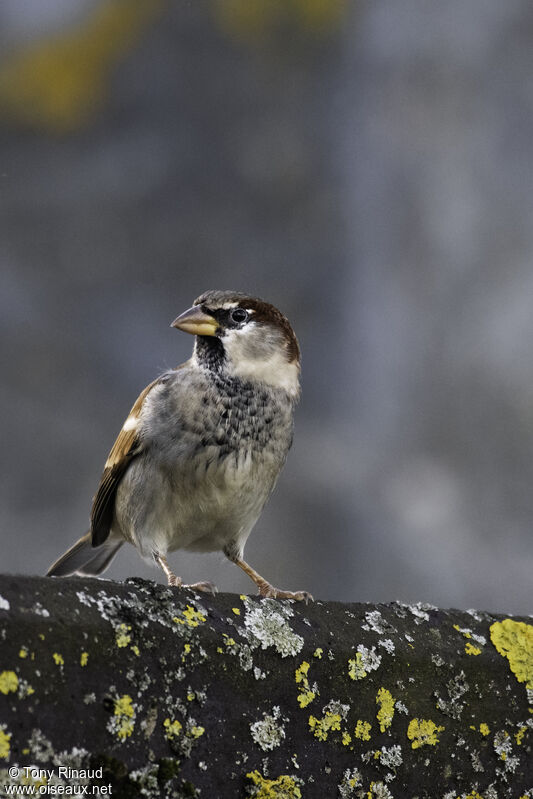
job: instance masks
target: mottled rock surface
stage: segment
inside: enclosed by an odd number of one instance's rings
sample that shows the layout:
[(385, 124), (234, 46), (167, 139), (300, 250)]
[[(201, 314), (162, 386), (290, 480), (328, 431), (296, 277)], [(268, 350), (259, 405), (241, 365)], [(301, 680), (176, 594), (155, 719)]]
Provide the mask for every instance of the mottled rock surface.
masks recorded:
[[(308, 605), (224, 594), (213, 597), (133, 579), (123, 584), (97, 580), (1, 577), (0, 586), (0, 793), (26, 779), (69, 786), (102, 783), (102, 794), (123, 797), (314, 797), (485, 799), (533, 797), (533, 620), (404, 604), (369, 605), (314, 602)], [(25, 766), (50, 770), (50, 776), (25, 777)]]

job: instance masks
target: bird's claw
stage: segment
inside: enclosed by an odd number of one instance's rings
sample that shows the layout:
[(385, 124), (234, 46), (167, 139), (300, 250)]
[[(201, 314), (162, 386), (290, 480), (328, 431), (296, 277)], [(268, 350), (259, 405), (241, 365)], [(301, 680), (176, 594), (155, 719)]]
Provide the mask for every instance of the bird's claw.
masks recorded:
[(218, 587), (209, 581), (203, 581), (191, 584), (184, 584), (181, 577), (179, 577), (171, 573), (168, 577), (168, 585), (179, 588), (186, 588), (198, 591), (216, 594), (218, 591)]
[(278, 589), (267, 583), (266, 583), (259, 586), (259, 592), (260, 596), (264, 597), (280, 599), (291, 599), (299, 601), (305, 601), (306, 605), (310, 601), (314, 601), (313, 597), (308, 591), (297, 591), (295, 592)]

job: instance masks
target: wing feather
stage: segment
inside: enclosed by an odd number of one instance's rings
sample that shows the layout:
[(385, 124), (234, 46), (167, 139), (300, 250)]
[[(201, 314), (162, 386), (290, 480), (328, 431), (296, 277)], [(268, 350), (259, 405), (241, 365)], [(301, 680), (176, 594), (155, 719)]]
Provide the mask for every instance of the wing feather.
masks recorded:
[(143, 452), (143, 448), (138, 434), (140, 416), (145, 399), (154, 386), (160, 382), (160, 377), (146, 387), (135, 402), (126, 421), (113, 446), (106, 462), (99, 487), (93, 501), (91, 516), (91, 541), (93, 547), (101, 545), (108, 537), (113, 520), (116, 491), (121, 480), (132, 460)]

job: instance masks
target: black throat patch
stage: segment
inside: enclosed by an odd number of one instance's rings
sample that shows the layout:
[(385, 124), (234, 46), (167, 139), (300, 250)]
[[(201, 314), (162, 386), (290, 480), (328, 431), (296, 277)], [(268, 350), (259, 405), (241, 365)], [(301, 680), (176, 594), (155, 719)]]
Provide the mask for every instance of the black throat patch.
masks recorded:
[(216, 373), (220, 372), (225, 361), (225, 353), (223, 345), (220, 339), (215, 336), (196, 336), (196, 354), (199, 364), (208, 368)]

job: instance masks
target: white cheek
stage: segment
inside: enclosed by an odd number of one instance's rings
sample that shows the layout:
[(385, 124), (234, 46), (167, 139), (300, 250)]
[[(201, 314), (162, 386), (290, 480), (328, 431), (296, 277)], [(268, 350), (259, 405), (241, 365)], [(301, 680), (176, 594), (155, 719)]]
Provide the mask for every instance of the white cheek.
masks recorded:
[(233, 331), (226, 336), (225, 345), (226, 351), (231, 360), (231, 370), (236, 376), (249, 380), (260, 381), (273, 387), (283, 389), (293, 396), (299, 394), (299, 367), (297, 363), (287, 363), (285, 352), (276, 347), (266, 347), (265, 352), (261, 355), (250, 346), (252, 342), (247, 341), (253, 323), (245, 328)]
[(287, 363), (285, 356), (274, 355), (270, 358), (259, 362), (255, 361), (245, 361), (241, 363), (236, 371), (240, 376), (261, 381), (274, 387), (283, 389), (292, 395), (296, 395), (299, 390), (299, 367), (294, 363)]

